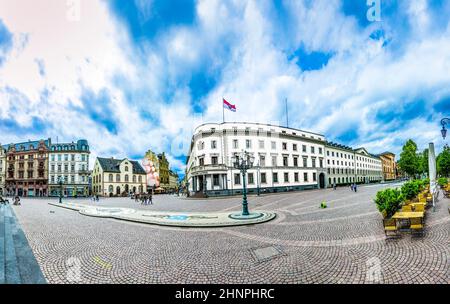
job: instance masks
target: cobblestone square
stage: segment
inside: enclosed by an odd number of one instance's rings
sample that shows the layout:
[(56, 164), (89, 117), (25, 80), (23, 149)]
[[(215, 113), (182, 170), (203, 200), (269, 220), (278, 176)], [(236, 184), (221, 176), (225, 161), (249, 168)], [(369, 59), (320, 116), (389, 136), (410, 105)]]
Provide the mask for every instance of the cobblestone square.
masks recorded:
[[(361, 186), (356, 194), (345, 188), (284, 193), (249, 197), (250, 210), (264, 210), (277, 212), (277, 218), (267, 223), (247, 226), (212, 228), (178, 228), (136, 223), (112, 219), (84, 216), (75, 211), (48, 205), (53, 199), (22, 199), (22, 206), (12, 206), (46, 279), (50, 283), (275, 283), (449, 283), (449, 244), (450, 218), (448, 212), (449, 200), (441, 198), (435, 211), (427, 210), (425, 234), (422, 238), (405, 233), (399, 239), (386, 239), (383, 229), (381, 217), (373, 201), (376, 191), (389, 186), (383, 185)], [(193, 200), (169, 195), (155, 195), (153, 205), (143, 206), (129, 198), (102, 198), (96, 205), (107, 207), (119, 207), (173, 212), (240, 211), (241, 197)], [(92, 201), (85, 199), (69, 200), (82, 204), (95, 205)], [(318, 208), (323, 200), (329, 206), (325, 209)], [(257, 250), (261, 259), (255, 258)]]

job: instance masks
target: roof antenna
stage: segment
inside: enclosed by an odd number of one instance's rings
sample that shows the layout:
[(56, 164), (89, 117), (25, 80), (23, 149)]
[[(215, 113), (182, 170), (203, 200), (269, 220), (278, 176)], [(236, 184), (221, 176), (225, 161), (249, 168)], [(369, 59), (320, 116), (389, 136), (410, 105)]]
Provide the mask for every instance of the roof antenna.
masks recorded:
[(287, 98), (285, 98), (285, 103), (286, 119), (286, 124), (287, 128), (289, 128), (289, 124), (288, 113), (288, 105)]

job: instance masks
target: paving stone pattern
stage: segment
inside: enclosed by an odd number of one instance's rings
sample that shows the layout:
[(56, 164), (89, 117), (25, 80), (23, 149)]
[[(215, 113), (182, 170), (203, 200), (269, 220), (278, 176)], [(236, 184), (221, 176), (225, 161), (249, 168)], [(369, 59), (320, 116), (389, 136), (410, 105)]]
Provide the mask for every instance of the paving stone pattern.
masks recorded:
[[(385, 239), (381, 217), (373, 202), (376, 192), (387, 185), (372, 185), (358, 188), (357, 194), (346, 188), (307, 191), (249, 197), (250, 209), (274, 211), (279, 215), (275, 220), (262, 224), (237, 227), (207, 228), (177, 228), (127, 222), (111, 219), (88, 217), (73, 211), (48, 205), (49, 199), (22, 199), (22, 205), (13, 207), (28, 240), (45, 277), (48, 283), (294, 283), (450, 283), (449, 274), (450, 263), (449, 248), (450, 217), (447, 209), (449, 201), (441, 197), (435, 212), (427, 211), (425, 236), (416, 238), (405, 232), (400, 239)], [(113, 207), (134, 208), (157, 211), (238, 211), (241, 207), (239, 197), (199, 200), (195, 200), (166, 195), (156, 195), (153, 205), (143, 206), (128, 198), (105, 198), (95, 205)], [(94, 205), (90, 200), (79, 199), (74, 202)], [(328, 209), (319, 209), (321, 201), (327, 202)]]

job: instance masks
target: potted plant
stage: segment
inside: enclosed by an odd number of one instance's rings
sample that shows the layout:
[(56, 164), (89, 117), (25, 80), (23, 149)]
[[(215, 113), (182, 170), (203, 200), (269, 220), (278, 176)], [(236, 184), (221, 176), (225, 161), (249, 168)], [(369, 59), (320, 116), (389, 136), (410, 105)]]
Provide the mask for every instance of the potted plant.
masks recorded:
[(415, 181), (411, 181), (406, 183), (401, 187), (401, 191), (406, 200), (414, 200), (419, 193), (420, 192), (419, 188), (419, 184)]
[(377, 206), (377, 209), (382, 213), (384, 217), (388, 218), (392, 217), (405, 201), (405, 197), (401, 190), (395, 189), (386, 189), (378, 192), (374, 201)]

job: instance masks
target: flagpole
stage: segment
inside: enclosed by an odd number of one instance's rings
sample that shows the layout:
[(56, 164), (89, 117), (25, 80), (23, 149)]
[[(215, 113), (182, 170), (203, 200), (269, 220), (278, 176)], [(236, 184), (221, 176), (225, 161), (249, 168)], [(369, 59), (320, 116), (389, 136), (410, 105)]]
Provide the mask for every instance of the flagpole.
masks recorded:
[(222, 103), (223, 117), (223, 124), (225, 122), (224, 113), (224, 107), (223, 102), (224, 104), (224, 99), (222, 96)]

